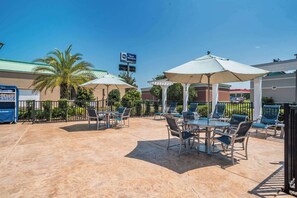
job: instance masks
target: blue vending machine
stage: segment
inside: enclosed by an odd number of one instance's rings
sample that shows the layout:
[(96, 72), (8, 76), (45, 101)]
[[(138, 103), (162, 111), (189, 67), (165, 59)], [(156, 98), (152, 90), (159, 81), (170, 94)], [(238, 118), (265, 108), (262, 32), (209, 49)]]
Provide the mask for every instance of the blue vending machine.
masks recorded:
[(0, 85), (0, 123), (17, 123), (18, 119), (18, 104), (19, 92), (17, 87), (15, 86)]

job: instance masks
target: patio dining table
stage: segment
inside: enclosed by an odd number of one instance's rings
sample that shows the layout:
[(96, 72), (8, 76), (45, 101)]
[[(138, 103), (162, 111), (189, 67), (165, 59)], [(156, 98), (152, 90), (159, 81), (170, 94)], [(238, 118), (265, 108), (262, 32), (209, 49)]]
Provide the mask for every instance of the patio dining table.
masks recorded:
[(225, 128), (230, 126), (231, 125), (227, 122), (224, 122), (216, 120), (208, 119), (198, 119), (196, 120), (191, 120), (187, 121), (187, 124), (190, 125), (197, 126), (201, 128), (205, 128), (206, 135), (206, 139), (205, 146), (198, 149), (201, 150), (199, 151), (205, 152), (210, 155), (211, 155), (213, 151), (215, 152), (215, 150), (213, 150), (212, 152), (211, 145), (211, 132), (212, 132), (211, 128)]
[(107, 128), (111, 128), (110, 119), (113, 114), (115, 114), (115, 112), (113, 111), (101, 111), (97, 113), (99, 114), (97, 115), (104, 115), (106, 119), (106, 126)]

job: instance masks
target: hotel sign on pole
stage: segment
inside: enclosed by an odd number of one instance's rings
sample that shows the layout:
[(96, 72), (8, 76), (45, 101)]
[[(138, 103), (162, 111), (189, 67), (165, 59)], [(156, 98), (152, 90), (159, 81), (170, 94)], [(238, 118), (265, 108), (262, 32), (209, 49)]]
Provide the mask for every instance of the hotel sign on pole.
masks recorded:
[(127, 53), (125, 52), (121, 52), (120, 55), (120, 61), (122, 62), (135, 64), (136, 62), (136, 54)]

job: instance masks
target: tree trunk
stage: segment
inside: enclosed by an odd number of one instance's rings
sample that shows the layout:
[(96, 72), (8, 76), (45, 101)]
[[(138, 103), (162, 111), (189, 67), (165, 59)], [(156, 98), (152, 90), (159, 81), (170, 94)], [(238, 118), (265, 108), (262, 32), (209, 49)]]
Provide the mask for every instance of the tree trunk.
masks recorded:
[(67, 87), (67, 84), (61, 84), (60, 87), (60, 99), (68, 99), (69, 101), (69, 91)]

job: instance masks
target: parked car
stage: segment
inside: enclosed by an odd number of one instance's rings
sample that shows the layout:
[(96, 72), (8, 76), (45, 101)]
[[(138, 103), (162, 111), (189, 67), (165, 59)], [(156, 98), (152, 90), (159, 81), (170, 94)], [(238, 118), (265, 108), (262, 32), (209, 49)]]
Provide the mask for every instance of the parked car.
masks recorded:
[(244, 97), (233, 97), (230, 99), (231, 103), (237, 103), (235, 104), (242, 103), (243, 103), (245, 99)]

